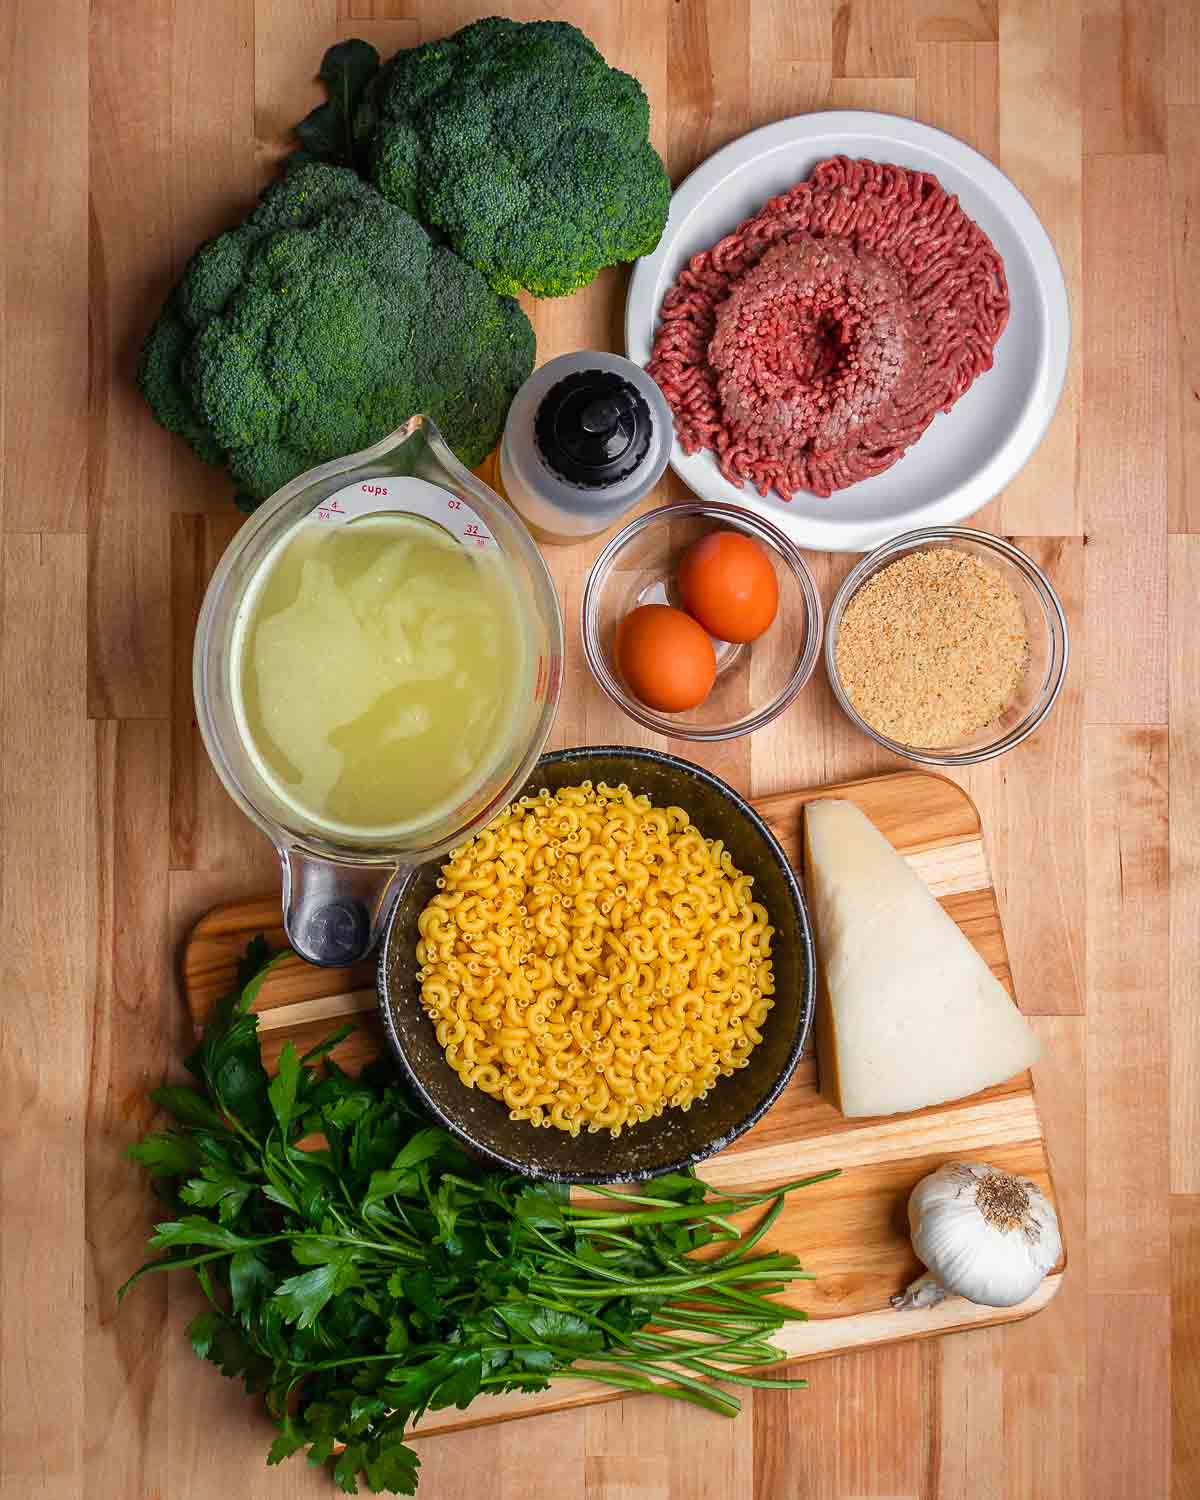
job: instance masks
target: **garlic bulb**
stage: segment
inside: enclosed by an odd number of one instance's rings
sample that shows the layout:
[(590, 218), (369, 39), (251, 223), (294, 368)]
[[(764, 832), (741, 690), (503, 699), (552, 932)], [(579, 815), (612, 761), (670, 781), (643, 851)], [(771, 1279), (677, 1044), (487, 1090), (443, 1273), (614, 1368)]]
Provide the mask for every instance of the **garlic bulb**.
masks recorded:
[(952, 1292), (976, 1303), (1000, 1307), (1012, 1306), (1029, 1298), (1061, 1255), (1061, 1237), (1054, 1207), (1035, 1182), (982, 1163), (952, 1161), (924, 1178), (911, 1193), (907, 1209), (914, 1251), (929, 1271), (891, 1301), (900, 1309), (932, 1307)]

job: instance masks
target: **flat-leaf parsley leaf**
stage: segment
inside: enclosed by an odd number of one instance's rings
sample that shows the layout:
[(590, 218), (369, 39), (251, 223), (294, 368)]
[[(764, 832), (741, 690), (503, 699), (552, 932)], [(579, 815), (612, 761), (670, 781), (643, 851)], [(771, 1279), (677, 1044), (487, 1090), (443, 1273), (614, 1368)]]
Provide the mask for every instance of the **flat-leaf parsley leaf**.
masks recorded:
[[(194, 1351), (262, 1396), (278, 1431), (267, 1458), (272, 1465), (304, 1449), (344, 1493), (414, 1494), (419, 1460), (403, 1435), (427, 1410), (468, 1405), (480, 1392), (541, 1391), (563, 1374), (628, 1391), (654, 1391), (730, 1416), (739, 1400), (714, 1381), (794, 1387), (806, 1382), (746, 1375), (741, 1369), (780, 1358), (769, 1337), (801, 1313), (772, 1300), (772, 1294), (806, 1276), (793, 1255), (758, 1248), (791, 1190), (836, 1174), (826, 1173), (764, 1192), (711, 1197), (692, 1173), (671, 1173), (631, 1194), (598, 1187), (587, 1205), (572, 1204), (568, 1190), (481, 1167), (447, 1132), (427, 1121), (383, 1063), (352, 1079), (328, 1055), (344, 1028), (303, 1056), (287, 1042), (272, 1080), (263, 1065), (252, 1005), (272, 960), (257, 940), (240, 969), (240, 988), (218, 1004), (188, 1065), (199, 1086), (155, 1090), (154, 1097), (178, 1125), (149, 1135), (129, 1152), (179, 1203), (178, 1216), (157, 1224), (149, 1246), (156, 1254), (120, 1290), (152, 1271), (191, 1269), (210, 1303), (188, 1326)], [(729, 1216), (765, 1208), (756, 1228), (740, 1234)], [(722, 1254), (699, 1261), (691, 1253), (714, 1242), (728, 1242)]]

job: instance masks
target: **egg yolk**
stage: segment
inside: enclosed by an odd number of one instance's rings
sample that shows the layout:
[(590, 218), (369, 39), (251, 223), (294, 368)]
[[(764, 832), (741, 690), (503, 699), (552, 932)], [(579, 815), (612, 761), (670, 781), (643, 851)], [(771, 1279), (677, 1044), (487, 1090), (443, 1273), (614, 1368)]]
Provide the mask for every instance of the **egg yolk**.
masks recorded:
[(774, 620), (778, 607), (779, 590), (775, 570), (765, 549), (752, 538), (733, 531), (713, 531), (688, 547), (680, 562), (677, 579), (683, 606), (712, 636), (727, 642), (749, 642), (762, 635)]
[(716, 675), (715, 653), (708, 633), (687, 613), (665, 605), (641, 605), (622, 620), (616, 639), (616, 658), (619, 669), (632, 693), (649, 707), (662, 712), (680, 712), (697, 706), (709, 695)]

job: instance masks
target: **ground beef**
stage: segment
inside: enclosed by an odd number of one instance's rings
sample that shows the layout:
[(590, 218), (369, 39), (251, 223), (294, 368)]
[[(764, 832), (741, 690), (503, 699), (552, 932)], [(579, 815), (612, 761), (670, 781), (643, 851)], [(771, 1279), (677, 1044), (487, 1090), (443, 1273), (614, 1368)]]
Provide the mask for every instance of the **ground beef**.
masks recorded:
[(1009, 301), (1002, 260), (989, 240), (932, 175), (840, 156), (820, 163), (806, 181), (770, 201), (732, 234), (691, 260), (665, 298), (649, 368), (672, 407), (684, 452), (713, 449), (725, 478), (740, 486), (747, 478), (764, 495), (773, 487), (785, 500), (801, 489), (823, 495), (885, 470), (992, 364), (992, 351), (1008, 319)]

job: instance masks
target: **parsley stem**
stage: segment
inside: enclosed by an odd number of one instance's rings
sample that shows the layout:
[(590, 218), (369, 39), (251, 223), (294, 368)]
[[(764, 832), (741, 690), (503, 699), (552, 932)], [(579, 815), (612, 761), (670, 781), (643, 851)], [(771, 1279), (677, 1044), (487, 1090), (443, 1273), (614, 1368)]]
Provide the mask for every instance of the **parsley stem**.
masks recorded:
[[(717, 1214), (701, 1205), (676, 1205), (653, 1211), (635, 1210), (625, 1214), (613, 1214), (606, 1210), (569, 1209), (563, 1211), (572, 1221), (572, 1227), (578, 1230), (588, 1230), (598, 1228), (635, 1228), (658, 1224), (688, 1222), (718, 1222), (724, 1227), (735, 1228)], [(749, 1203), (732, 1208), (735, 1213), (756, 1205)]]
[(409, 1260), (425, 1260), (426, 1253), (397, 1243), (383, 1243), (358, 1237), (354, 1235), (341, 1235), (319, 1234), (320, 1239), (353, 1246), (357, 1248), (372, 1249), (391, 1257)]
[(715, 1267), (744, 1260), (769, 1230), (778, 1218), (784, 1207), (785, 1200), (782, 1195), (775, 1199), (771, 1207), (753, 1231), (740, 1239), (735, 1249), (708, 1263)]
[(733, 1332), (739, 1329), (745, 1334), (764, 1326), (765, 1320), (755, 1316), (737, 1314), (733, 1312), (726, 1314), (699, 1315), (693, 1308), (686, 1309), (669, 1302), (654, 1313), (651, 1327), (676, 1327), (696, 1331)]
[[(616, 1342), (629, 1349), (641, 1352), (647, 1358), (672, 1357), (669, 1351), (682, 1352), (698, 1349), (708, 1353), (746, 1347), (745, 1335), (739, 1335), (718, 1343), (677, 1338), (668, 1334), (658, 1335), (641, 1332), (623, 1331), (596, 1315), (543, 1297), (531, 1296), (531, 1300), (555, 1310), (574, 1314), (600, 1329)], [(739, 1356), (739, 1363), (748, 1363), (747, 1356)]]
[[(742, 1407), (740, 1401), (721, 1392), (696, 1382), (688, 1383), (696, 1389), (683, 1388), (670, 1382), (654, 1380), (636, 1374), (631, 1370), (607, 1367), (591, 1368), (573, 1365), (567, 1371), (559, 1372), (559, 1378), (583, 1379), (627, 1390), (659, 1394), (683, 1400), (725, 1416), (736, 1416)], [(482, 1384), (503, 1383), (503, 1377), (487, 1377)]]
[[(761, 1270), (732, 1265), (711, 1275), (705, 1267), (688, 1276), (638, 1278), (632, 1285), (632, 1289), (645, 1295), (663, 1293), (669, 1295), (713, 1287), (725, 1289), (725, 1283), (765, 1281), (778, 1285), (778, 1268), (772, 1265)], [(546, 1283), (573, 1295), (604, 1298), (611, 1297), (611, 1292), (607, 1287), (598, 1288), (578, 1278), (549, 1277)], [(805, 1279), (813, 1279), (813, 1273), (796, 1272), (795, 1275)], [(768, 1306), (764, 1299), (757, 1299)]]
[(657, 1205), (657, 1212), (645, 1214), (635, 1211), (615, 1217), (607, 1209), (593, 1209), (580, 1205), (568, 1205), (563, 1209), (564, 1218), (587, 1220), (592, 1224), (610, 1221), (635, 1228), (640, 1223), (712, 1218), (713, 1213), (740, 1213), (787, 1194), (794, 1190), (836, 1178), (841, 1169), (832, 1169), (761, 1191), (720, 1195), (698, 1203), (662, 1206), (662, 1200), (626, 1193), (599, 1185), (589, 1187), (588, 1191), (630, 1202)]
[(760, 1389), (807, 1389), (808, 1383), (805, 1379), (797, 1378), (760, 1376), (735, 1370), (716, 1369), (708, 1367), (702, 1359), (690, 1359), (686, 1360), (689, 1367), (710, 1378)]
[[(676, 1368), (672, 1367), (670, 1374), (671, 1381), (687, 1388), (707, 1392), (712, 1388), (706, 1383), (684, 1373)], [(622, 1366), (638, 1371), (659, 1374), (653, 1365), (637, 1359), (621, 1359)]]

